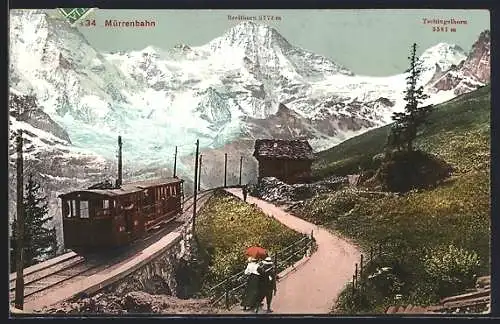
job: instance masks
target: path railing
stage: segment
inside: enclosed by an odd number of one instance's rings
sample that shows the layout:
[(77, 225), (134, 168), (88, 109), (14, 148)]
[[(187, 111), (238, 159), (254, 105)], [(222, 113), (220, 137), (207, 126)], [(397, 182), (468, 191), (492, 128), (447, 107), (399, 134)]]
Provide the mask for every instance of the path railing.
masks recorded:
[(376, 266), (386, 254), (387, 252), (384, 250), (388, 247), (388, 243), (382, 243), (380, 242), (370, 247), (369, 255), (365, 257), (365, 255), (361, 254), (359, 263), (356, 263), (352, 280), (349, 284), (352, 293), (352, 297), (365, 288), (366, 274), (367, 276), (366, 269), (370, 267), (374, 262)]
[[(247, 275), (245, 275), (243, 270), (228, 277), (212, 287), (206, 293), (210, 299), (213, 306), (223, 306), (227, 309), (241, 301), (246, 284)], [(305, 256), (309, 256), (316, 250), (316, 243), (312, 232), (309, 234), (304, 234), (303, 237), (274, 254), (274, 275), (276, 280), (280, 280), (277, 275), (294, 264)]]

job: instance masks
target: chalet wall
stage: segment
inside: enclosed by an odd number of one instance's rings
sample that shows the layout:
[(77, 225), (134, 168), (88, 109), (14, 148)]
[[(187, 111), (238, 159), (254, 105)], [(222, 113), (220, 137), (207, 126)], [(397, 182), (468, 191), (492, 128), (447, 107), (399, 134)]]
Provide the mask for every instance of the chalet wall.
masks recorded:
[(312, 161), (306, 160), (293, 160), (263, 159), (259, 159), (259, 173), (258, 175), (259, 179), (265, 177), (275, 177), (283, 181), (291, 184), (299, 182), (307, 182), (311, 177), (312, 173), (311, 171)]

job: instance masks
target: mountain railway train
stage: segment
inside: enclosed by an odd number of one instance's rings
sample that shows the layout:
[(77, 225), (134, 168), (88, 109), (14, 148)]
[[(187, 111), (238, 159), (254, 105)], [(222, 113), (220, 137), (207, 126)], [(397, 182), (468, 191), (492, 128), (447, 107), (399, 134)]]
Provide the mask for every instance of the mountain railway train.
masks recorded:
[(163, 223), (173, 220), (182, 212), (183, 186), (183, 180), (178, 178), (163, 179), (139, 182), (122, 185), (118, 188), (102, 189), (89, 189), (70, 192), (59, 196), (62, 201), (63, 228), (65, 247), (76, 252), (86, 252), (126, 245), (131, 242), (146, 235), (147, 232)]
[(62, 201), (62, 210), (64, 244), (66, 248), (78, 253), (95, 252), (105, 249), (122, 246), (143, 237), (152, 229), (177, 218), (182, 212), (182, 203), (184, 198), (183, 189), (184, 180), (176, 177), (136, 182), (122, 185), (122, 143), (121, 136), (118, 136), (118, 177), (114, 186), (110, 181), (101, 182), (86, 189), (69, 192), (58, 196)]

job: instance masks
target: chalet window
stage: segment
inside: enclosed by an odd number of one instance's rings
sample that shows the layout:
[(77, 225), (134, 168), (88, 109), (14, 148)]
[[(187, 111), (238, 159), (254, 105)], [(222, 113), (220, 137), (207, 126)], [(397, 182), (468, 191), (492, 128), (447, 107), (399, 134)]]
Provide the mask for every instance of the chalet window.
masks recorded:
[(110, 207), (109, 200), (103, 200), (103, 209), (109, 209)]
[(80, 217), (83, 218), (89, 218), (89, 206), (88, 201), (80, 201)]

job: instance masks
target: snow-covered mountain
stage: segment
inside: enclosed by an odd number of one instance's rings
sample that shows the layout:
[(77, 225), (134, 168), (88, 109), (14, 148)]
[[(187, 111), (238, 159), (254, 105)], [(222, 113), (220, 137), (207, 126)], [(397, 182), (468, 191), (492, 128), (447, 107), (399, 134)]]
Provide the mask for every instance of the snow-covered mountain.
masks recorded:
[[(10, 10), (10, 89), (16, 96), (29, 95), (38, 102), (34, 105), (35, 117), (26, 118), (12, 111), (10, 131), (20, 128), (30, 131), (26, 135), (33, 148), (28, 157), (37, 171), (58, 192), (88, 185), (89, 174), (102, 175), (98, 170), (106, 167), (105, 175), (113, 175), (117, 135), (121, 135), (124, 143), (124, 165), (130, 172), (154, 174), (173, 165), (174, 147), (178, 145), (180, 157), (193, 154), (195, 141), (199, 138), (202, 151), (207, 154), (204, 165), (210, 165), (209, 150), (236, 149), (234, 143), (247, 143), (242, 153), (248, 153), (248, 144), (256, 137), (308, 138), (316, 150), (327, 148), (366, 130), (389, 123), (392, 112), (403, 108), (402, 93), (405, 87), (405, 74), (383, 77), (358, 76), (334, 61), (293, 45), (271, 27), (251, 22), (238, 24), (205, 45), (196, 47), (181, 44), (170, 49), (148, 47), (141, 51), (102, 53), (93, 47), (77, 29), (69, 26), (65, 20), (38, 10)], [(457, 67), (484, 76), (477, 85), (487, 82), (486, 76), (477, 70), (483, 71), (485, 63), (489, 66), (489, 43), (474, 48), (484, 54), (478, 59), (476, 54), (467, 56), (459, 46), (441, 43), (425, 51), (420, 58), (425, 62), (422, 83), (428, 85), (431, 95), (429, 104), (451, 99), (455, 94), (455, 81), (448, 87), (437, 87), (442, 77)], [(192, 166), (188, 159), (177, 164), (178, 174), (189, 177)], [(76, 181), (69, 181), (73, 173)]]
[[(35, 95), (46, 113), (66, 130), (74, 146), (85, 149), (111, 159), (116, 137), (119, 132), (136, 153), (130, 160), (138, 162), (140, 157), (155, 164), (171, 153), (174, 145), (182, 146), (199, 138), (204, 147), (216, 147), (241, 137), (247, 127), (243, 121), (246, 117), (263, 119), (277, 112), (279, 104), (284, 104), (300, 116), (316, 121), (315, 132), (310, 132), (313, 145), (317, 149), (328, 147), (345, 138), (344, 133), (353, 133), (359, 123), (363, 128), (378, 126), (388, 122), (392, 111), (401, 107), (400, 95), (404, 85), (404, 74), (382, 78), (356, 76), (346, 68), (328, 59), (292, 45), (273, 28), (250, 22), (240, 23), (204, 46), (192, 47), (183, 44), (168, 50), (149, 47), (141, 51), (112, 53), (100, 53), (90, 45), (78, 30), (69, 26), (64, 20), (50, 16), (40, 11), (24, 10), (11, 13), (11, 86), (24, 93)], [(436, 73), (457, 64), (465, 58), (463, 51), (455, 45), (439, 44), (424, 52), (422, 57), (427, 67), (422, 80), (429, 82)], [(345, 118), (355, 118), (355, 123), (341, 123)], [(339, 121), (333, 130), (332, 121)]]

